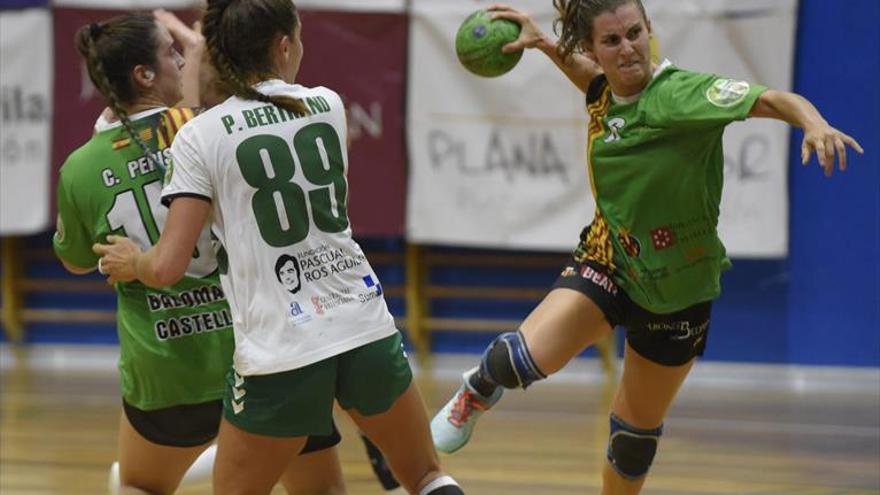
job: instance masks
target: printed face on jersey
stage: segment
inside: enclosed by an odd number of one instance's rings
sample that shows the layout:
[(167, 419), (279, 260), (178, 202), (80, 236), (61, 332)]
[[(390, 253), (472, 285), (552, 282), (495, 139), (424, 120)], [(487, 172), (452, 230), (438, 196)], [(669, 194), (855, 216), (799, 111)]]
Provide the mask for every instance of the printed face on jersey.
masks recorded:
[(637, 94), (646, 87), (652, 76), (650, 50), (650, 26), (635, 3), (627, 3), (612, 11), (607, 11), (595, 17), (593, 24), (593, 39), (584, 44), (588, 53), (592, 54), (595, 60), (602, 68), (614, 93), (620, 96), (631, 96)]
[(299, 262), (294, 256), (283, 254), (277, 260), (275, 266), (275, 270), (278, 281), (283, 285), (286, 290), (292, 294), (296, 294), (301, 288), (301, 274)]

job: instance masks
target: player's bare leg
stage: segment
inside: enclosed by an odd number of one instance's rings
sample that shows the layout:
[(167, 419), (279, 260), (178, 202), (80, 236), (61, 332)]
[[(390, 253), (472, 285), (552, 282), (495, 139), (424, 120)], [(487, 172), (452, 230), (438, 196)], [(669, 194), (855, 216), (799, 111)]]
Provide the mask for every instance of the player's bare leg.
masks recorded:
[(616, 445), (613, 438), (611, 448), (617, 448), (620, 458), (624, 459), (616, 468), (607, 459), (603, 471), (603, 495), (634, 495), (640, 492), (658, 444), (661, 425), (673, 400), (693, 365), (695, 359), (681, 366), (664, 366), (648, 360), (640, 355), (627, 344), (624, 354), (623, 374), (612, 405), (613, 422), (618, 421), (618, 425), (626, 425), (620, 431), (629, 437)]
[(119, 461), (119, 491), (120, 495), (171, 494), (176, 490), (185, 473), (196, 459), (211, 443), (193, 447), (173, 447), (156, 444), (147, 440), (136, 431), (123, 412), (120, 419), (118, 439)]
[(458, 494), (463, 493), (454, 481), (442, 472), (437, 454), (432, 443), (425, 407), (415, 383), (410, 383), (409, 387), (394, 403), (388, 411), (371, 416), (364, 416), (353, 410), (347, 411), (358, 426), (384, 453), (394, 474), (403, 487), (410, 493), (423, 495)]

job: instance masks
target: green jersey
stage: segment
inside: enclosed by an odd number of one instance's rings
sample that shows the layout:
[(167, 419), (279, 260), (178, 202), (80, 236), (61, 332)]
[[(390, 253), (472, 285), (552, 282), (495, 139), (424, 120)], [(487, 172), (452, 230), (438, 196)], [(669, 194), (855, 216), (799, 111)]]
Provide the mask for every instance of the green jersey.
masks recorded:
[[(122, 396), (127, 403), (140, 409), (149, 410), (221, 399), (224, 391), (224, 377), (230, 366), (233, 348), (232, 321), (217, 273), (217, 264), (211, 247), (210, 232), (206, 230), (202, 234), (185, 277), (171, 288), (154, 289), (137, 282), (116, 284), (117, 300), (117, 326), (120, 343), (119, 367)], [(68, 264), (83, 268), (96, 267), (99, 258), (91, 251), (92, 243), (105, 241), (108, 234), (125, 235), (145, 250), (158, 240), (167, 212), (160, 202), (163, 174), (159, 167), (168, 160), (170, 143), (177, 130), (194, 115), (187, 109), (154, 109), (131, 116), (137, 134), (155, 151), (151, 162), (120, 124), (103, 126), (89, 141), (70, 155), (61, 169), (57, 192), (58, 222), (53, 244), (56, 254)]]
[(596, 215), (575, 254), (578, 261), (592, 260), (609, 267), (618, 283), (635, 303), (654, 313), (670, 313), (715, 298), (720, 294), (720, 272), (731, 265), (717, 231), (723, 179), (722, 135), (726, 124), (746, 118), (758, 97), (767, 88), (740, 81), (678, 69), (667, 62), (659, 67), (652, 80), (637, 98), (626, 99), (614, 97), (604, 76), (599, 76), (590, 85), (587, 100), (590, 118), (588, 148), (591, 182), (597, 205)]

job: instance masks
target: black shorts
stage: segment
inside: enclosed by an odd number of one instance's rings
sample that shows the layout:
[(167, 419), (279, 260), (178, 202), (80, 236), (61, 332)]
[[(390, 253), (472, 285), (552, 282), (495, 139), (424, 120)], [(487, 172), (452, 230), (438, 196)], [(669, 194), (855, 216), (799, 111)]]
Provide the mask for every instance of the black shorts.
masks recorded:
[(664, 314), (652, 313), (635, 304), (615, 282), (606, 267), (594, 262), (578, 263), (572, 260), (563, 269), (553, 288), (568, 288), (585, 294), (600, 308), (611, 325), (624, 327), (627, 341), (631, 348), (650, 361), (667, 366), (679, 366), (704, 353), (708, 335), (712, 301), (699, 303), (674, 313)]
[[(223, 408), (222, 399), (197, 404), (173, 406), (168, 408), (146, 411), (132, 406), (123, 400), (123, 409), (130, 424), (145, 439), (156, 444), (174, 447), (194, 447), (210, 442), (217, 436)], [(333, 447), (341, 441), (341, 437), (334, 421), (330, 435), (314, 435), (309, 437), (300, 454), (305, 454)]]
[(175, 447), (192, 447), (201, 445), (209, 442), (217, 436), (223, 407), (222, 400), (218, 400), (195, 404), (180, 405), (171, 407), (147, 411), (134, 407), (123, 400), (123, 409), (132, 427), (145, 439), (156, 444)]

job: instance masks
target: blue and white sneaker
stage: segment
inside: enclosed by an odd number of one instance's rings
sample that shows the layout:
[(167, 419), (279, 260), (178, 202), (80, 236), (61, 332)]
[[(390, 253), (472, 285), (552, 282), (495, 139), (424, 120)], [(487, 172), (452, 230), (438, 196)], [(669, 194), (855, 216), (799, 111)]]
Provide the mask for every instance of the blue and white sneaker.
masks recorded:
[(499, 401), (504, 391), (503, 387), (498, 386), (490, 397), (484, 397), (471, 387), (469, 379), (479, 368), (475, 367), (463, 373), (463, 383), (456, 393), (434, 417), (431, 422), (431, 429), (433, 441), (436, 449), (441, 452), (448, 454), (454, 453), (465, 445), (469, 440), (477, 420), (481, 415)]

